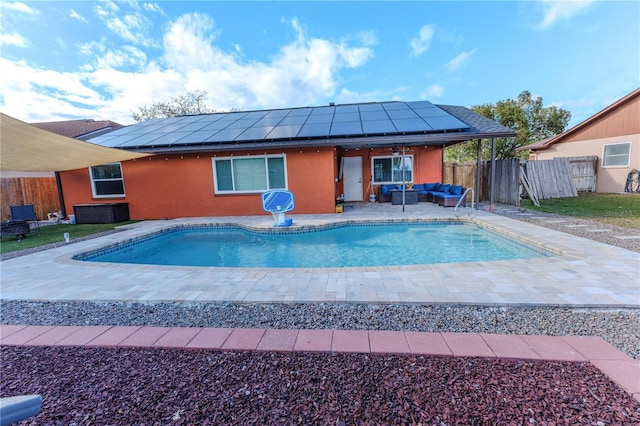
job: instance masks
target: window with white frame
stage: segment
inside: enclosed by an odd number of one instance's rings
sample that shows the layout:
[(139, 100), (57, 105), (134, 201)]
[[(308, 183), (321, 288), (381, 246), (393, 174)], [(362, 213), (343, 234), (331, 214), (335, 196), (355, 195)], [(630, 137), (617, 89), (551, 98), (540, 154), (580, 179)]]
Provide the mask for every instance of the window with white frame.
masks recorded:
[(630, 163), (631, 151), (631, 142), (623, 142), (625, 143), (609, 144), (603, 146), (602, 165), (604, 167), (628, 167)]
[(265, 191), (271, 189), (287, 189), (287, 181), (285, 155), (268, 155), (264, 156), (236, 157), (213, 158), (215, 193), (252, 193)]
[(372, 165), (373, 183), (379, 184), (388, 183), (392, 183), (413, 182), (413, 158), (412, 154), (407, 156), (398, 156), (372, 157)]
[(92, 187), (93, 197), (98, 198), (121, 197), (125, 196), (123, 175), (122, 174), (121, 163), (112, 163), (103, 165), (90, 167), (90, 174)]

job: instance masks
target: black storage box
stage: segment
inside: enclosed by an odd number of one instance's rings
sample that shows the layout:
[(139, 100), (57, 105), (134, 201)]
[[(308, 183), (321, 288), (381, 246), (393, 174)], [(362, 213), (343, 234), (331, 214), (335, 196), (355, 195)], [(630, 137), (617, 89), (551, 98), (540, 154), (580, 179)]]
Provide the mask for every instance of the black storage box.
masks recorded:
[(107, 204), (86, 204), (73, 206), (75, 217), (76, 224), (92, 224), (115, 223), (130, 220), (128, 203), (111, 203)]

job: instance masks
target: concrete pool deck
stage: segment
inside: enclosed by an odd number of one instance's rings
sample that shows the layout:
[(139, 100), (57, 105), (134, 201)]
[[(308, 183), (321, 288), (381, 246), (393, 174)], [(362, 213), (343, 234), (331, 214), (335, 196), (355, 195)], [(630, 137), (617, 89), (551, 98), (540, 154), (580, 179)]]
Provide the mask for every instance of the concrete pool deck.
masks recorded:
[(4, 261), (0, 265), (0, 298), (5, 300), (58, 301), (76, 300), (157, 302), (170, 301), (260, 303), (307, 303), (330, 302), (340, 303), (459, 304), (499, 306), (640, 307), (640, 253), (630, 251), (482, 211), (470, 215), (470, 209), (441, 208), (430, 203), (402, 206), (362, 203), (340, 214), (312, 215), (288, 214), (297, 226), (311, 226), (348, 221), (375, 220), (462, 219), (558, 253), (557, 256), (539, 259), (389, 267), (302, 269), (187, 267), (98, 263), (72, 260), (74, 255), (178, 225), (215, 224), (239, 224), (255, 228), (274, 229), (272, 216), (188, 218), (159, 221), (145, 221), (124, 227), (124, 231)]

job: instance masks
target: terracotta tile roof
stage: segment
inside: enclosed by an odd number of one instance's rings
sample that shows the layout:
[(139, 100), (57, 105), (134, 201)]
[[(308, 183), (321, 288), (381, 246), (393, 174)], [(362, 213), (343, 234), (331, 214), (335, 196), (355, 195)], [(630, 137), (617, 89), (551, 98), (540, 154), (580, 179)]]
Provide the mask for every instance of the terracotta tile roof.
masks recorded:
[(88, 135), (98, 131), (119, 129), (125, 126), (109, 120), (103, 120), (97, 121), (90, 119), (83, 119), (81, 120), (75, 120), (52, 122), (30, 123), (31, 125), (50, 132), (69, 137), (76, 138), (80, 138), (84, 135)]

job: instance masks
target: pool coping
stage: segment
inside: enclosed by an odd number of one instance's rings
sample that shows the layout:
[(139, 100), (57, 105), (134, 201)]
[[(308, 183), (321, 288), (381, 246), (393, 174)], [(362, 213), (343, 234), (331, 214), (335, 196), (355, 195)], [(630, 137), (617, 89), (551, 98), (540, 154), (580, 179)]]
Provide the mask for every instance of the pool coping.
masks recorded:
[(190, 218), (141, 222), (123, 227), (120, 232), (9, 260), (2, 261), (0, 298), (15, 300), (81, 300), (159, 302), (310, 303), (438, 304), (502, 306), (541, 306), (640, 308), (640, 286), (636, 280), (640, 269), (640, 254), (490, 213), (477, 211), (471, 215), (469, 209), (454, 210), (441, 208), (408, 206), (407, 212), (378, 205), (373, 208), (351, 209), (342, 214), (314, 215), (292, 215), (295, 226), (314, 226), (351, 221), (374, 220), (412, 221), (421, 220), (466, 220), (493, 231), (560, 254), (551, 258), (470, 263), (356, 268), (316, 268), (306, 269), (175, 267), (84, 262), (72, 259), (75, 255), (171, 227), (202, 224), (231, 223), (258, 229), (274, 229), (270, 216)]

